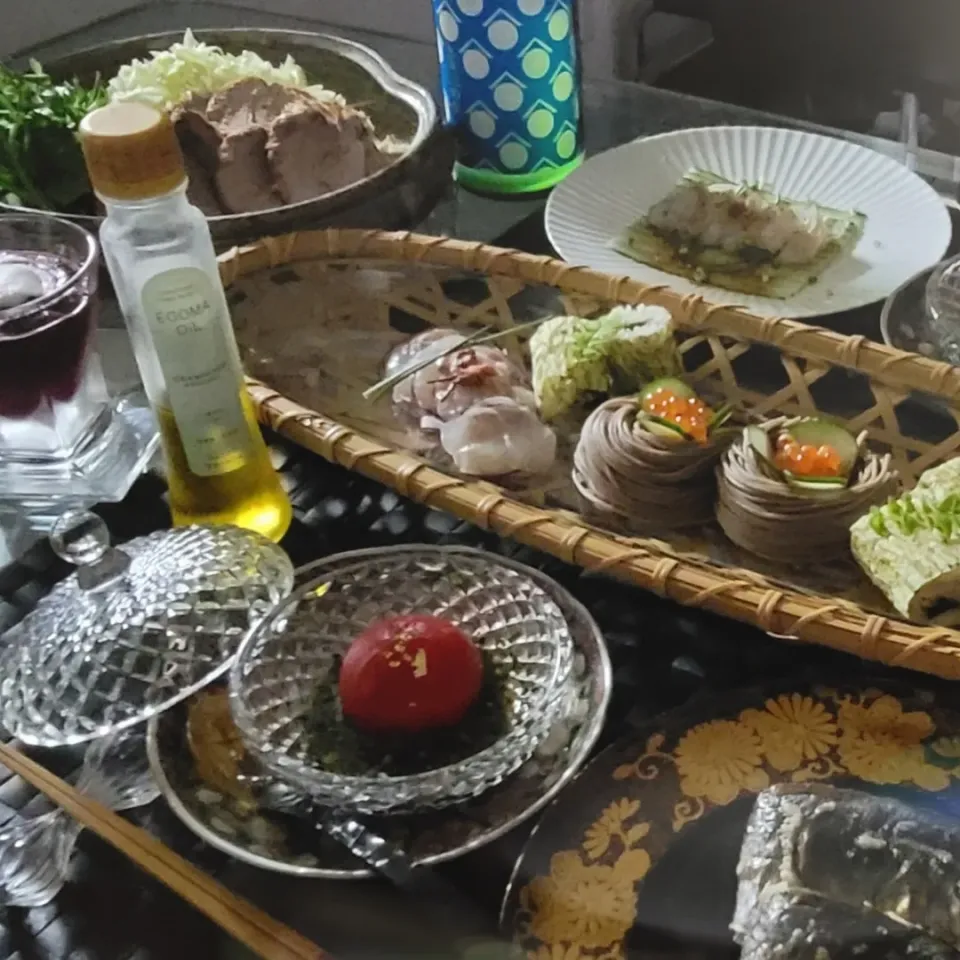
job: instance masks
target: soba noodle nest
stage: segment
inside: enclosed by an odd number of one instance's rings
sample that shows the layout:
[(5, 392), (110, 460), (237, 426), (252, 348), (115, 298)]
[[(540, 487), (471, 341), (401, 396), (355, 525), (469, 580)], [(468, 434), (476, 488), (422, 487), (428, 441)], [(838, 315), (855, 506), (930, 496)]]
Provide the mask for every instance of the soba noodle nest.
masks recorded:
[[(718, 471), (718, 499), (716, 517), (727, 537), (745, 550), (769, 560), (798, 565), (834, 560), (849, 556), (850, 525), (860, 516), (897, 493), (900, 485), (899, 476), (893, 468), (889, 454), (878, 455), (865, 449), (866, 433), (856, 438), (861, 451), (860, 461), (848, 487), (809, 493), (789, 486), (784, 480), (771, 476), (745, 432), (726, 451)], [(796, 423), (800, 418), (779, 418), (761, 424), (760, 428), (771, 436)]]
[(638, 403), (636, 397), (622, 397), (609, 400), (593, 411), (584, 424), (574, 458), (573, 479), (588, 518), (615, 529), (639, 532), (699, 526), (712, 520), (715, 488), (714, 468), (730, 438), (718, 437), (705, 446), (692, 441), (674, 443), (658, 438), (637, 423)]

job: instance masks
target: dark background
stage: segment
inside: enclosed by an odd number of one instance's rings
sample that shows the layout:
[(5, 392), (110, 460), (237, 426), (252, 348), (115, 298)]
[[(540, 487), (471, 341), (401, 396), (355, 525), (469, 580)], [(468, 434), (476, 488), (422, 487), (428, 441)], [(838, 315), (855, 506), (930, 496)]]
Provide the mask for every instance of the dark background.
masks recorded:
[(933, 131), (923, 145), (948, 152), (960, 151), (960, 128), (950, 117), (950, 101), (960, 101), (960, 5), (952, 0), (656, 0), (656, 10), (709, 21), (715, 39), (710, 47), (659, 77), (655, 85), (775, 112), (781, 112), (820, 123), (870, 132), (878, 112), (899, 109), (899, 94), (907, 90), (919, 96), (921, 109), (930, 119)]

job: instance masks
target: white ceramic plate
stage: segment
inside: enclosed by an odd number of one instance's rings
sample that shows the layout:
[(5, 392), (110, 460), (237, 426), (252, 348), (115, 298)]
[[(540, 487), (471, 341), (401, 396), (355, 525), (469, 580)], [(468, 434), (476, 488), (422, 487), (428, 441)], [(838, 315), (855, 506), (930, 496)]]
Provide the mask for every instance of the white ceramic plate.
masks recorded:
[[(951, 239), (951, 221), (945, 205), (933, 189), (902, 164), (873, 150), (845, 141), (806, 132), (764, 127), (714, 127), (679, 131), (639, 140), (593, 157), (554, 190), (546, 209), (546, 232), (555, 249), (566, 261), (653, 284), (665, 284), (683, 294), (695, 292), (716, 303), (736, 304), (761, 315), (801, 317), (836, 313), (883, 299), (913, 275), (941, 259)], [(858, 210), (867, 216), (864, 234), (854, 253), (831, 266), (816, 283), (786, 300), (740, 294), (693, 282), (632, 260), (613, 249), (614, 240), (669, 192), (691, 168), (709, 170), (734, 181), (756, 182), (794, 200), (811, 200), (833, 208)]]

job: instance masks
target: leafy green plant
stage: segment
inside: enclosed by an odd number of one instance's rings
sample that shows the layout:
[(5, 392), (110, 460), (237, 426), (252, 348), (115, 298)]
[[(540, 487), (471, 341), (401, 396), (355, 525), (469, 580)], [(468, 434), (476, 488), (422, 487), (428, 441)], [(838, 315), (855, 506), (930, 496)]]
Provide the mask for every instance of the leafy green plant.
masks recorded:
[(75, 209), (92, 194), (77, 136), (78, 124), (88, 112), (106, 102), (106, 89), (99, 81), (89, 88), (74, 81), (56, 81), (47, 75), (39, 63), (32, 61), (28, 71), (21, 73), (0, 65), (0, 198), (29, 207), (67, 212)]

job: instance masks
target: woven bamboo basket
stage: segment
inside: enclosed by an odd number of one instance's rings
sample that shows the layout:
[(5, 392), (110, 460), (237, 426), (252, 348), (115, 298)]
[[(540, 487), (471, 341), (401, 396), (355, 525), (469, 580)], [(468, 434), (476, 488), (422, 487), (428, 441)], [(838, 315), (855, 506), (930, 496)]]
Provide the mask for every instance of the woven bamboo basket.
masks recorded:
[[(889, 451), (907, 487), (927, 468), (956, 454), (960, 445), (960, 369), (798, 322), (756, 316), (547, 258), (483, 245), (401, 233), (329, 230), (271, 238), (224, 255), (220, 263), (260, 420), (301, 446), (396, 489), (399, 493), (551, 554), (583, 568), (623, 578), (673, 600), (755, 624), (776, 637), (824, 645), (866, 658), (951, 678), (960, 678), (960, 632), (903, 621), (857, 570), (784, 571), (725, 548), (707, 535), (666, 540), (632, 537), (596, 527), (579, 514), (565, 475), (538, 497), (519, 495), (489, 482), (460, 477), (433, 461), (395, 420), (387, 401), (372, 405), (361, 393), (380, 378), (385, 353), (414, 333), (433, 325), (469, 330), (490, 325), (505, 329), (536, 317), (560, 313), (591, 314), (615, 304), (657, 303), (669, 309), (677, 325), (688, 378), (704, 395), (720, 395), (755, 416), (831, 414), (857, 432), (867, 428), (873, 448)], [(524, 334), (500, 342), (519, 359), (526, 360)]]

